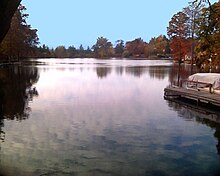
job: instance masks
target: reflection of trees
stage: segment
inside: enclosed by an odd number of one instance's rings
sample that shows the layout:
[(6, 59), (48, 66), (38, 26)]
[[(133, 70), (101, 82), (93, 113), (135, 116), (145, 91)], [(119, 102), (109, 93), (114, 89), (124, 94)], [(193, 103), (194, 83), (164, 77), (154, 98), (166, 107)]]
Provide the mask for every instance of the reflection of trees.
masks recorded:
[(38, 95), (36, 88), (32, 88), (33, 84), (37, 82), (39, 78), (38, 69), (35, 67), (27, 67), (13, 66), (9, 66), (0, 69), (0, 130), (1, 132), (0, 137), (3, 140), (4, 133), (2, 132), (1, 127), (3, 127), (3, 120), (5, 119), (9, 119), (14, 120), (12, 119), (22, 120), (28, 118), (30, 110), (28, 106), (28, 101), (32, 101), (33, 97)]
[(166, 66), (150, 66), (149, 69), (149, 74), (151, 78), (156, 78), (160, 80), (162, 80), (168, 75), (170, 70), (170, 66), (164, 67)]
[[(164, 67), (166, 66), (129, 66), (131, 67), (125, 66), (126, 67), (121, 66), (119, 67), (115, 67), (115, 71), (117, 75), (123, 75), (124, 73), (127, 74), (137, 77), (141, 77), (143, 75), (149, 72), (150, 77), (152, 78), (163, 79), (169, 74), (170, 70), (170, 66)], [(111, 72), (111, 68), (105, 67), (99, 67), (95, 69), (97, 70), (96, 71), (98, 76), (100, 78), (108, 77), (106, 76)]]
[[(173, 64), (173, 66), (171, 70), (170, 69), (169, 79), (170, 83), (175, 84), (177, 84), (178, 80), (178, 79), (183, 80), (185, 80), (190, 74), (190, 70), (186, 68), (189, 68), (184, 66), (187, 66), (183, 64), (182, 65), (181, 64), (179, 69), (179, 65), (180, 64)], [(179, 75), (179, 79), (178, 77)]]
[(181, 80), (185, 80), (187, 79), (190, 74), (191, 76), (191, 69), (190, 65), (182, 64), (179, 68), (179, 64), (173, 64), (171, 71), (170, 69), (169, 79), (170, 83), (175, 84), (177, 85), (180, 79)]
[[(169, 77), (169, 82), (172, 83), (177, 83), (178, 81), (178, 74), (180, 80), (186, 80), (191, 73), (191, 66), (186, 64), (184, 64), (180, 65), (180, 70), (178, 64), (174, 64), (171, 66), (163, 66), (165, 65), (159, 66), (158, 65), (152, 66), (119, 66), (114, 68), (117, 75), (121, 75), (126, 74), (131, 75), (136, 77), (140, 77), (147, 73), (149, 73), (149, 75), (151, 78), (155, 78), (161, 80), (165, 79), (168, 75)], [(112, 67), (98, 67), (96, 68), (97, 76), (100, 78), (104, 78), (108, 76), (111, 72)], [(198, 72), (196, 71), (198, 70), (194, 69), (195, 72)]]
[(126, 67), (126, 73), (129, 73), (135, 76), (139, 77), (148, 72), (149, 72), (149, 76), (152, 78), (163, 79), (169, 74), (170, 67), (160, 66), (151, 66), (147, 67), (144, 66), (140, 67)]
[(1, 84), (2, 85), (0, 80), (0, 143), (2, 141), (4, 141), (4, 132), (2, 130), (3, 125), (4, 127), (3, 118), (2, 120), (3, 115), (2, 106), (3, 108), (2, 104), (3, 106), (3, 100), (2, 99), (3, 95), (3, 91), (1, 87), (2, 87)]
[(141, 77), (143, 74), (147, 72), (147, 67), (139, 66), (134, 66), (132, 67), (116, 67), (115, 70), (118, 75), (122, 75), (124, 73), (132, 75), (137, 77)]
[(98, 78), (102, 79), (103, 78), (107, 77), (108, 74), (110, 74), (112, 69), (109, 67), (98, 67), (97, 66), (96, 71)]
[(211, 106), (207, 107), (207, 105), (202, 106), (198, 106), (192, 103), (193, 102), (188, 102), (181, 100), (182, 101), (175, 100), (175, 102), (173, 101), (168, 101), (168, 106), (178, 113), (179, 116), (187, 120), (196, 120), (196, 122), (204, 124), (215, 130), (214, 137), (218, 140), (218, 144), (216, 146), (218, 154), (220, 154), (220, 112), (219, 110), (217, 111), (218, 108)]
[(5, 125), (3, 123), (3, 119), (0, 119), (0, 142), (3, 141), (4, 141), (5, 135), (4, 130), (3, 132), (1, 128)]
[(136, 66), (134, 67), (127, 67), (125, 68), (125, 72), (132, 75), (137, 77), (141, 77), (143, 74), (147, 72), (147, 67)]
[(116, 67), (115, 70), (117, 75), (123, 75), (124, 71), (124, 67)]

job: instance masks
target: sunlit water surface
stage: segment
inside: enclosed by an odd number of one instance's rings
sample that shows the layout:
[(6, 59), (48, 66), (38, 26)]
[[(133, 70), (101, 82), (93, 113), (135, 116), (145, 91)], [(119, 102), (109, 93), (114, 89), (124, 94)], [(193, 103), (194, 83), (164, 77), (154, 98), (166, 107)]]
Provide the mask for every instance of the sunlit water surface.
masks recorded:
[[(220, 175), (220, 158), (218, 151), (220, 135), (220, 124), (203, 119), (209, 114), (203, 114), (181, 105), (163, 100), (163, 90), (176, 76), (176, 69), (170, 61), (122, 60), (68, 59), (40, 59), (32, 62), (27, 62), (21, 65), (0, 68), (1, 92), (3, 98), (0, 103), (2, 104), (0, 129), (1, 133), (0, 147), (0, 173), (5, 176), (12, 175), (20, 176), (29, 175), (46, 175), (101, 176), (165, 176)], [(185, 78), (188, 74), (187, 67), (182, 67)]]

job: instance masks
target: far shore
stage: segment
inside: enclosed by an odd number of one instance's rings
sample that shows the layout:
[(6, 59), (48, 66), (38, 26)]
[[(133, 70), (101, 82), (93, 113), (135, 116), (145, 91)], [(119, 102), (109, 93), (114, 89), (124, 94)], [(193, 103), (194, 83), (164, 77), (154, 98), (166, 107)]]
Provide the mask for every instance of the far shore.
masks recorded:
[(174, 59), (172, 58), (165, 58), (155, 57), (141, 58), (137, 58), (133, 57), (129, 58), (117, 58), (113, 57), (111, 58), (20, 58), (19, 60), (15, 59), (17, 60), (9, 60), (11, 61), (5, 60), (1, 60), (0, 58), (0, 66), (4, 65), (17, 64), (22, 62), (23, 61), (27, 61), (31, 59), (33, 60), (37, 59), (35, 60), (40, 59), (74, 59), (72, 60), (77, 59), (90, 59), (105, 60), (168, 60), (172, 61)]
[(34, 58), (24, 58), (19, 60), (37, 59), (90, 59), (105, 60), (172, 60), (170, 61), (174, 60), (174, 59), (170, 57), (170, 58), (153, 57), (143, 58), (134, 58), (136, 57), (124, 58), (115, 57), (107, 58), (85, 58), (87, 57), (83, 58), (78, 58), (80, 57), (73, 58), (63, 57), (65, 58), (59, 57), (61, 58), (55, 57), (50, 57), (46, 58), (48, 57), (40, 58), (42, 57), (36, 58), (32, 57)]

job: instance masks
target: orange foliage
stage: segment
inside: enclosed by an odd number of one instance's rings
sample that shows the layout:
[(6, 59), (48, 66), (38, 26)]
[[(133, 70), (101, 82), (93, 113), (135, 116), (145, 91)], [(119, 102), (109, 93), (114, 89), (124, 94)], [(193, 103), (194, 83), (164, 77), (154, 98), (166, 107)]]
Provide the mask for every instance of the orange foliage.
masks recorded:
[(137, 38), (139, 39), (135, 39), (134, 41), (127, 42), (126, 44), (126, 48), (130, 54), (131, 55), (134, 57), (139, 57), (143, 55), (144, 54), (144, 50), (147, 45), (146, 41), (145, 43), (141, 38)]
[(188, 39), (186, 39), (174, 37), (171, 42), (170, 45), (172, 57), (176, 60), (180, 61), (184, 60), (185, 56), (185, 55), (189, 55), (191, 51), (191, 41)]

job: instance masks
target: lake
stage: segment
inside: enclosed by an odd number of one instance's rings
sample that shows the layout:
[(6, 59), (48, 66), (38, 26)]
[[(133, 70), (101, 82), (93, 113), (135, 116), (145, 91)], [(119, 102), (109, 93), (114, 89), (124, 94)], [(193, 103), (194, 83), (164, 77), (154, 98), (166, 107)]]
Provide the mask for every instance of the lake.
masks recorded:
[[(169, 176), (192, 176), (196, 175), (205, 176), (216, 176), (220, 174), (220, 124), (212, 120), (220, 118), (219, 114), (214, 114), (185, 105), (164, 100), (163, 95), (164, 88), (177, 79), (178, 68), (171, 61), (149, 60), (124, 60), (68, 59), (38, 59), (11, 66), (1, 66), (0, 72), (0, 175), (7, 176), (23, 176), (27, 175), (40, 176), (68, 175), (75, 176)], [(190, 73), (190, 66), (182, 65), (180, 75), (181, 79), (185, 79)]]

